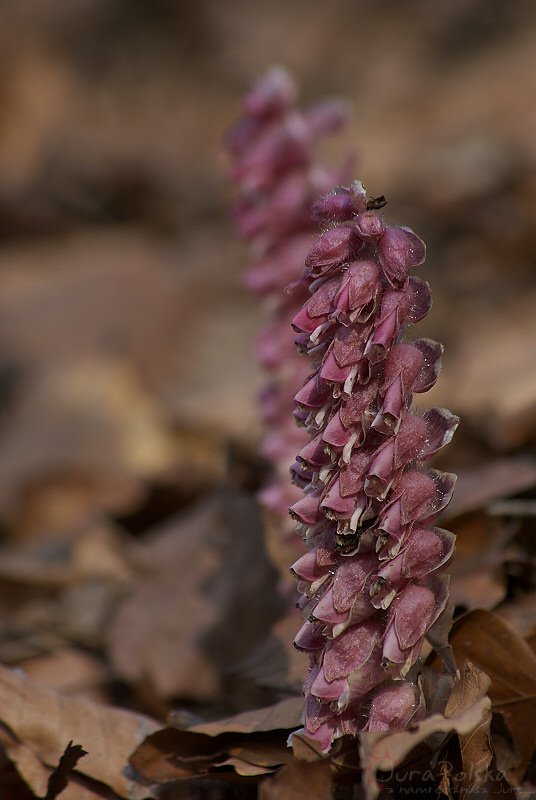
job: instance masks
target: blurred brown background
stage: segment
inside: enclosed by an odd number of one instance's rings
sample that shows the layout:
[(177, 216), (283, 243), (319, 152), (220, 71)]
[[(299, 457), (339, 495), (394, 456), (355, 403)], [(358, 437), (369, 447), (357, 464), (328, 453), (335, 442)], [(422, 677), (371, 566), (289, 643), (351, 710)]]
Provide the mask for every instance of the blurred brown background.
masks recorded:
[(239, 114), (242, 94), (271, 64), (280, 63), (296, 74), (304, 106), (328, 95), (347, 98), (353, 110), (349, 127), (324, 146), (323, 157), (340, 164), (351, 150), (357, 152), (357, 172), (370, 194), (388, 196), (387, 220), (414, 228), (428, 244), (428, 260), (419, 273), (431, 283), (435, 303), (417, 335), (435, 337), (446, 345), (443, 374), (425, 404), (445, 405), (462, 416), (463, 425), (442, 463), (448, 470), (484, 462), (488, 457), (533, 447), (536, 433), (536, 4), (509, 0), (404, 0), (395, 3), (360, 0), (183, 3), (161, 0), (3, 0), (0, 4), (0, 527), (6, 543), (55, 541), (104, 512), (136, 535), (228, 476), (230, 461), (239, 472), (238, 484), (248, 483), (259, 429), (255, 395), (262, 381), (250, 350), (262, 313), (240, 283), (248, 257), (227, 219), (228, 188), (220, 138)]

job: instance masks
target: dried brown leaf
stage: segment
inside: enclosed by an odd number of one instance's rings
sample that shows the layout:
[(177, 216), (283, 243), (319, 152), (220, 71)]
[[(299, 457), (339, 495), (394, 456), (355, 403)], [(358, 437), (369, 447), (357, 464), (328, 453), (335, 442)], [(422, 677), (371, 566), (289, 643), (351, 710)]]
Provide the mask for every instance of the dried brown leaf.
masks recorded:
[(536, 464), (534, 459), (523, 456), (493, 459), (471, 469), (459, 471), (456, 489), (452, 500), (444, 513), (444, 518), (451, 519), (460, 515), (479, 510), (495, 500), (517, 494), (536, 485)]
[[(173, 519), (146, 535), (139, 564), (139, 576), (136, 588), (119, 606), (108, 631), (109, 652), (115, 671), (129, 683), (150, 682), (160, 698), (185, 697), (201, 702), (229, 700), (231, 689), (231, 674), (236, 684), (240, 663), (260, 640), (285, 608), (286, 602), (276, 591), (276, 571), (269, 562), (263, 547), (263, 534), (255, 502), (246, 493), (227, 491), (207, 497), (187, 514)], [(246, 680), (240, 680), (239, 689), (243, 703)]]
[(276, 767), (293, 761), (294, 757), (287, 743), (289, 731), (301, 724), (304, 701), (300, 698), (291, 698), (269, 707), (247, 712), (227, 719), (195, 726), (188, 730), (166, 728), (150, 735), (133, 753), (130, 760), (133, 767), (144, 779), (157, 784), (184, 778), (209, 774), (217, 775), (230, 766), (240, 776), (253, 776), (272, 772)]
[[(460, 734), (459, 738), (462, 762), (462, 777), (458, 784), (460, 800), (464, 799), (469, 792), (482, 786), (487, 778), (487, 772), (493, 757), (490, 740), (491, 709), (489, 710), (475, 729), (468, 734)], [(460, 679), (455, 685), (445, 710), (445, 716), (449, 717), (465, 709), (481, 698), (486, 697), (491, 682), (488, 676), (469, 662), (465, 662), (460, 672)]]
[(366, 800), (375, 800), (381, 792), (375, 776), (380, 771), (392, 772), (409, 754), (429, 737), (436, 739), (438, 734), (448, 735), (455, 732), (459, 736), (468, 736), (479, 727), (489, 712), (490, 700), (485, 697), (480, 699), (460, 713), (449, 718), (435, 714), (428, 717), (408, 730), (391, 732), (380, 732), (360, 733), (359, 738), (359, 746), (361, 762), (364, 777), (363, 784)]
[(237, 775), (258, 775), (272, 772), (276, 768), (293, 760), (292, 752), (287, 746), (288, 731), (273, 731), (247, 734), (239, 733), (224, 733), (214, 737), (204, 734), (170, 728), (165, 728), (149, 736), (131, 755), (130, 762), (134, 769), (147, 782), (159, 784), (181, 779), (206, 775), (221, 776), (222, 772), (228, 777), (230, 766)]
[(258, 796), (260, 800), (332, 800), (332, 779), (329, 761), (324, 760), (313, 763), (298, 761), (289, 764), (283, 767), (274, 775), (267, 778), (261, 783)]
[(303, 722), (302, 717), (304, 709), (304, 701), (302, 697), (296, 697), (283, 700), (271, 706), (246, 712), (229, 718), (193, 726), (189, 730), (214, 736), (227, 732), (244, 733), (249, 733), (267, 731), (278, 729), (291, 729), (299, 727)]
[(145, 795), (122, 773), (128, 764), (128, 757), (139, 741), (158, 726), (151, 718), (120, 709), (98, 705), (82, 698), (69, 698), (52, 689), (30, 681), (20, 672), (0, 666), (0, 741), (22, 777), (38, 796), (46, 794), (48, 781), (53, 768), (57, 765), (69, 740), (78, 741), (88, 753), (76, 771), (77, 785), (69, 785), (62, 795), (62, 800), (78, 800), (97, 796), (97, 790), (85, 789), (82, 784), (85, 777), (109, 787), (121, 797), (140, 798)]
[(450, 639), (458, 665), (468, 659), (490, 677), (489, 696), (492, 702), (494, 711), (500, 712), (511, 734), (521, 762), (515, 772), (517, 778), (523, 775), (532, 758), (536, 740), (536, 656), (528, 643), (497, 615), (485, 610), (473, 610), (455, 620)]
[(450, 596), (454, 604), (468, 609), (477, 608), (493, 608), (505, 598), (506, 586), (502, 569), (504, 558), (503, 553), (504, 541), (490, 526), (489, 519), (482, 511), (474, 513), (468, 514), (456, 520), (451, 526), (453, 531), (457, 536), (456, 557), (452, 565), (449, 589)]

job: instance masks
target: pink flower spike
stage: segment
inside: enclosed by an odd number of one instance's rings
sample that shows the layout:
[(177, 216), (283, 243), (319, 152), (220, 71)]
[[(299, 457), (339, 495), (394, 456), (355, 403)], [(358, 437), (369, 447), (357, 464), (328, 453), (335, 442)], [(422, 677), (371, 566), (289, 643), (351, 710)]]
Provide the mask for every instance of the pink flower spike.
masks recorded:
[(446, 608), (449, 581), (443, 573), (452, 558), (455, 536), (431, 525), (451, 497), (455, 476), (423, 466), (453, 435), (458, 419), (444, 409), (412, 412), (413, 395), (433, 387), (440, 369), (442, 346), (426, 338), (410, 344), (403, 342), (405, 327), (425, 317), (432, 303), (428, 285), (408, 272), (424, 260), (425, 247), (410, 229), (386, 227), (379, 212), (385, 198), (368, 198), (359, 180), (346, 189), (338, 187), (314, 207), (326, 228), (308, 254), (301, 282), (310, 286), (311, 297), (293, 320), (302, 350), (312, 357), (312, 374), (296, 396), (297, 416), (308, 425), (310, 444), (301, 448), (296, 462), (303, 465), (303, 481), (310, 474), (303, 500), (291, 508), (303, 521), (299, 530), (316, 556), (295, 566), (303, 575), (298, 587), (306, 594), (300, 605), (314, 622), (315, 642), (320, 637), (324, 646), (310, 652), (312, 670), (304, 685), (307, 710), (305, 732), (319, 740), (325, 753), (339, 736), (364, 731), (403, 728), (424, 712), (420, 688), (409, 680), (410, 670), (418, 659), (425, 635), (433, 644), (435, 633), (432, 629)]

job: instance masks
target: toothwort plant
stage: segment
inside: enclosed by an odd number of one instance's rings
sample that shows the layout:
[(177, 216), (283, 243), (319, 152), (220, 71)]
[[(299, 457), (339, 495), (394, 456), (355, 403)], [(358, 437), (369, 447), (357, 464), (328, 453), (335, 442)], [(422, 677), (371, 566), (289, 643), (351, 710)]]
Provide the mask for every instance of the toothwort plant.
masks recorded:
[(295, 418), (310, 434), (291, 469), (295, 484), (303, 488), (303, 495), (289, 510), (308, 549), (291, 568), (297, 577), (305, 619), (294, 644), (310, 654), (310, 671), (303, 688), (306, 699), (305, 734), (318, 740), (326, 753), (337, 737), (358, 732), (402, 728), (425, 713), (416, 664), (423, 642), (447, 606), (448, 577), (442, 574), (453, 554), (455, 535), (432, 524), (450, 500), (456, 477), (425, 465), (452, 436), (459, 419), (441, 407), (419, 412), (413, 407), (412, 396), (432, 388), (439, 372), (442, 346), (429, 339), (403, 340), (408, 325), (420, 321), (429, 311), (431, 300), (428, 284), (408, 273), (425, 261), (425, 244), (408, 228), (387, 226), (378, 212), (385, 200), (368, 198), (361, 183), (356, 181), (348, 188), (338, 187), (313, 205), (313, 216), (324, 225), (324, 231), (308, 252), (302, 277), (311, 294), (293, 320), (298, 348), (310, 356), (312, 371), (295, 397)]
[[(349, 179), (349, 165), (339, 170), (321, 164), (316, 156), (316, 144), (321, 137), (339, 130), (346, 120), (346, 107), (338, 100), (324, 100), (304, 112), (296, 107), (297, 87), (291, 76), (279, 66), (268, 71), (244, 98), (244, 114), (226, 135), (225, 146), (232, 159), (230, 178), (239, 191), (231, 211), (238, 234), (250, 244), (252, 262), (245, 276), (246, 285), (263, 299), (270, 319), (256, 342), (256, 357), (271, 377), (261, 396), (261, 408), (266, 430), (260, 452), (274, 465), (275, 479), (259, 493), (261, 502), (274, 516), (281, 539), (295, 543), (294, 528), (288, 516), (288, 506), (301, 495), (288, 481), (288, 471), (297, 450), (307, 442), (307, 436), (292, 423), (292, 399), (308, 373), (308, 365), (298, 356), (289, 334), (290, 322), (308, 295), (308, 285), (300, 280), (304, 260), (311, 245), (312, 236), (318, 233), (318, 222), (311, 217), (311, 204), (336, 183)], [(293, 290), (284, 292), (290, 283)]]

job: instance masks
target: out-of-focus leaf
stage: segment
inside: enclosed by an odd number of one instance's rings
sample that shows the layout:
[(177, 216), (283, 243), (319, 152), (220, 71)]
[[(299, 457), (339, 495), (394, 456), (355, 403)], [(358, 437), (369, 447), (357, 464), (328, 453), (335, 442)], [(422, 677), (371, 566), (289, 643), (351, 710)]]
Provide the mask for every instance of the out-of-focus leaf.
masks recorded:
[(504, 560), (503, 551), (504, 544), (501, 537), (491, 528), (489, 520), (483, 512), (475, 512), (453, 521), (451, 528), (457, 537), (456, 556), (450, 570), (449, 593), (453, 603), (466, 609), (479, 608), (492, 609), (506, 597), (506, 585), (501, 568)]
[(329, 761), (325, 760), (312, 763), (297, 761), (283, 767), (274, 775), (263, 780), (259, 789), (258, 800), (330, 800), (333, 796), (332, 777)]
[(108, 632), (110, 658), (118, 674), (129, 683), (150, 682), (160, 698), (187, 697), (199, 701), (230, 700), (233, 679), (242, 700), (248, 683), (239, 674), (239, 665), (285, 609), (286, 602), (276, 591), (277, 574), (265, 555), (260, 522), (254, 500), (244, 493), (228, 491), (208, 497), (186, 515), (172, 520), (145, 535), (139, 562), (139, 576), (136, 588), (119, 606)]
[(129, 755), (143, 737), (157, 728), (156, 722), (142, 715), (115, 708), (98, 705), (82, 698), (69, 698), (43, 685), (29, 681), (21, 672), (0, 666), (0, 741), (21, 776), (38, 796), (45, 795), (50, 774), (57, 765), (70, 739), (79, 742), (88, 754), (73, 775), (73, 781), (61, 795), (66, 800), (82, 800), (101, 796), (93, 781), (113, 790), (118, 796), (135, 800), (145, 796), (141, 789), (123, 775)]
[(450, 503), (443, 513), (443, 519), (451, 519), (466, 513), (480, 510), (486, 507), (492, 501), (514, 495), (536, 486), (536, 463), (534, 459), (524, 456), (515, 456), (508, 458), (501, 458), (489, 461), (471, 469), (459, 471), (456, 490)]

